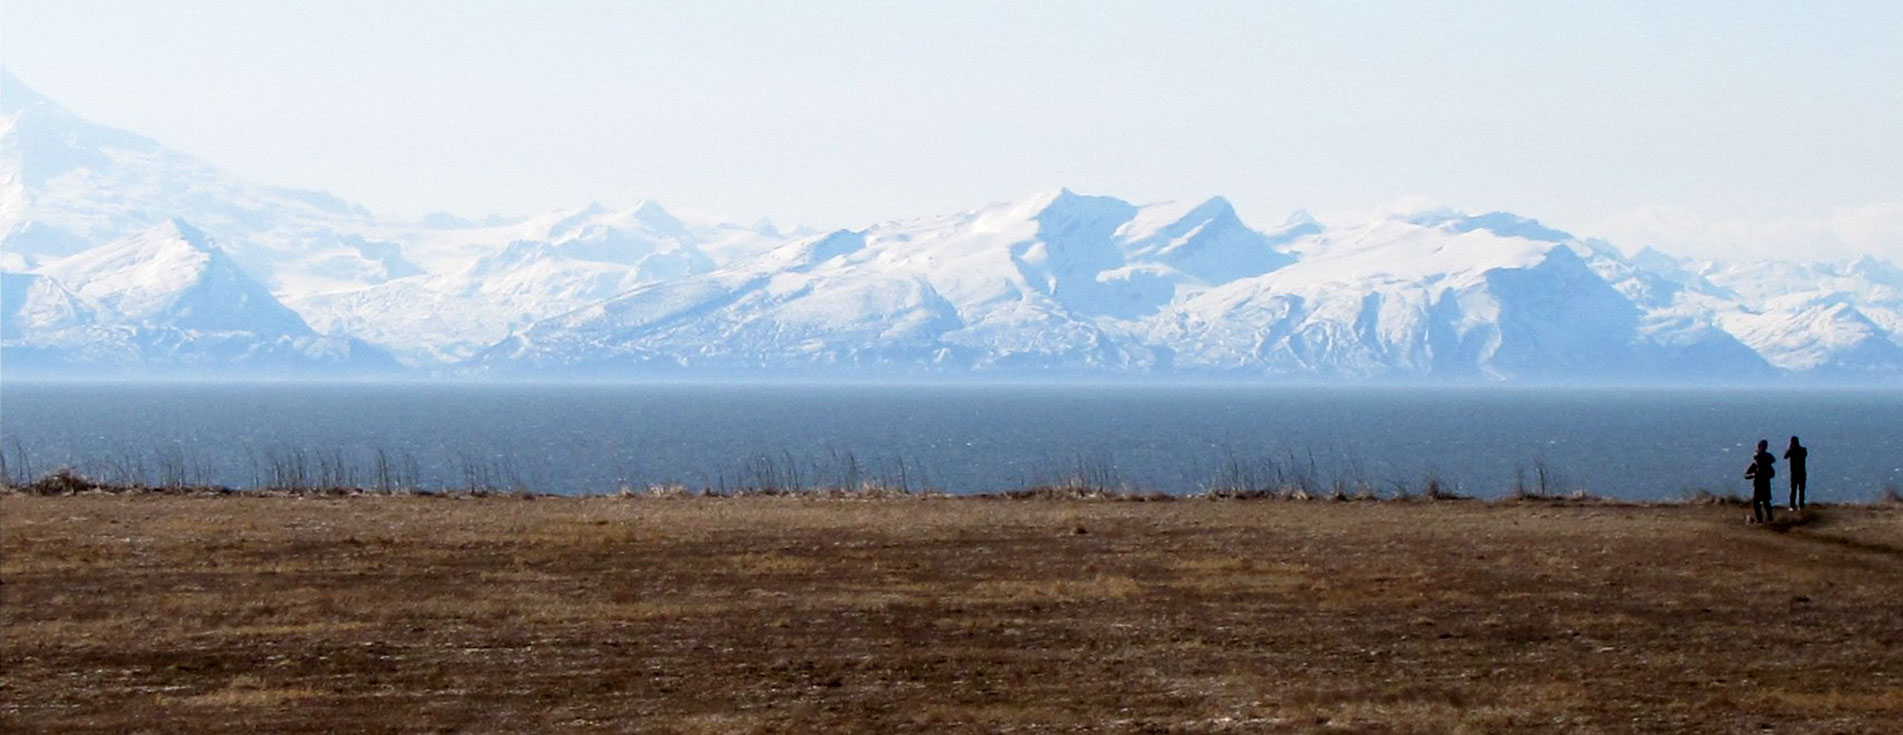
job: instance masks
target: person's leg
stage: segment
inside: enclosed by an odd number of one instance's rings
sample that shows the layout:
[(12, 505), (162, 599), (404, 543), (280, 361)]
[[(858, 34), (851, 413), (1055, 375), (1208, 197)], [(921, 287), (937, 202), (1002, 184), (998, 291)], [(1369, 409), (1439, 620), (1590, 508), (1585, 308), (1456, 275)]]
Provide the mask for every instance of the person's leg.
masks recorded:
[(1795, 511), (1800, 507), (1799, 494), (1799, 489), (1801, 485), (1801, 481), (1797, 475), (1792, 474), (1789, 479), (1789, 497), (1787, 505), (1790, 510)]
[(1795, 479), (1796, 485), (1795, 489), (1796, 501), (1798, 508), (1807, 508), (1807, 478), (1800, 476)]

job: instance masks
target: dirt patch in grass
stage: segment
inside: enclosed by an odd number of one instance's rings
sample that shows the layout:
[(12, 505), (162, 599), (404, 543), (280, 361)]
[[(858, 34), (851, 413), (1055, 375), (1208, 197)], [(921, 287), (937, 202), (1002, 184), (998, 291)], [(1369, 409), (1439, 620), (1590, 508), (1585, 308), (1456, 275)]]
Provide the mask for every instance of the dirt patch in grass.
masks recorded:
[(1893, 732), (1903, 711), (1903, 506), (1830, 507), (1774, 529), (1744, 526), (1738, 507), (1523, 503), (1119, 502), (927, 500), (318, 497), (0, 496), (0, 566), (6, 634), (0, 641), (0, 731), (32, 732), (1047, 731), (1130, 732), (1541, 732), (1674, 731)]

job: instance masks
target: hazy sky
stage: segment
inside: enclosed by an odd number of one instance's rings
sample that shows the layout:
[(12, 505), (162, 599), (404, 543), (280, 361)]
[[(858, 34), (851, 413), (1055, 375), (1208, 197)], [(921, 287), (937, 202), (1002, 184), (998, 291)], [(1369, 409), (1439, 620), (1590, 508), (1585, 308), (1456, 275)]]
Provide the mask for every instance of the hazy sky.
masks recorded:
[(561, 2), (0, 0), (0, 61), (38, 90), (94, 121), (129, 129), (258, 181), (331, 191), (385, 213), (520, 214), (596, 201), (622, 206), (643, 197), (731, 216), (836, 227), (962, 209), (1060, 186), (1141, 201), (1228, 196), (1254, 224), (1271, 226), (1299, 207), (1324, 215), (1425, 201), (1475, 211), (1508, 209), (1578, 233), (1694, 254), (1874, 252), (1903, 259), (1903, 2), (1366, 3), (1172, 2)]

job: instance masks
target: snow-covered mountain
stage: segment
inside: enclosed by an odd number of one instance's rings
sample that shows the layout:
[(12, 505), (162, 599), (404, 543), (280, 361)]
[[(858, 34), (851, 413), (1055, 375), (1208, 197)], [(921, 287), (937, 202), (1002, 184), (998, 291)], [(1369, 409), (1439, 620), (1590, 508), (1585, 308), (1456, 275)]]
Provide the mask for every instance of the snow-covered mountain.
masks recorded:
[(1240, 279), (1185, 301), (1164, 318), (1142, 325), (1146, 339), (1176, 346), (1176, 367), (1215, 370), (1243, 367), (1276, 373), (1403, 378), (1652, 380), (1763, 377), (1771, 372), (1757, 355), (1720, 330), (1680, 322), (1643, 300), (1645, 276), (1609, 249), (1504, 213), (1475, 216), (1433, 212), (1315, 233), (1293, 244), (1301, 259), (1294, 265), (1259, 277)]
[(620, 371), (663, 367), (720, 370), (794, 369), (844, 365), (877, 370), (1085, 370), (1415, 379), (1685, 379), (1769, 377), (1774, 372), (1756, 353), (1726, 333), (1634, 299), (1657, 285), (1611, 250), (1509, 215), (1425, 214), (1330, 230), (1301, 217), (1268, 234), (1252, 231), (1219, 198), (1194, 207), (1144, 205), (1062, 191), (938, 219), (894, 223), (807, 239), (707, 274), (643, 287), (607, 302), (534, 325), (484, 353), (477, 363), (489, 369)]
[(253, 185), (139, 135), (86, 122), (0, 71), (0, 179), (0, 250), (7, 252), (5, 267), (15, 270), (32, 268), (176, 219), (184, 219), (215, 233), (235, 260), (269, 287), (304, 288), (323, 283), (366, 283), (385, 278), (393, 264), (374, 255), (375, 245), (362, 237), (379, 226), (367, 211), (324, 193)]
[(8, 372), (252, 374), (407, 370), (456, 375), (839, 374), (1104, 374), (1431, 381), (1572, 380), (1674, 382), (1806, 379), (1895, 382), (1903, 379), (1903, 272), (1887, 261), (1726, 263), (1691, 261), (1644, 249), (1628, 258), (1609, 243), (1576, 237), (1514, 214), (1429, 211), (1326, 224), (1299, 213), (1276, 227), (1250, 227), (1227, 201), (1140, 204), (1062, 190), (964, 212), (824, 233), (735, 224), (642, 202), (626, 208), (595, 205), (525, 218), (391, 220), (328, 194), (254, 184), (138, 135), (88, 123), (0, 71), (0, 345)]
[[(414, 365), (430, 366), (460, 359), (530, 323), (607, 298), (643, 283), (711, 269), (715, 264), (768, 249), (786, 239), (768, 222), (746, 228), (701, 217), (678, 217), (649, 202), (621, 212), (594, 206), (535, 218), (469, 223), (438, 215), (421, 222), (387, 221), (330, 194), (256, 185), (140, 136), (86, 122), (0, 70), (0, 271), (41, 273), (62, 285), (109, 260), (86, 251), (180, 220), (211, 234), (236, 268), (321, 333), (366, 340)], [(155, 280), (170, 264), (153, 262)]]
[(1686, 261), (1650, 253), (1656, 271), (1682, 285), (1680, 308), (1690, 318), (1703, 319), (1735, 335), (1776, 367), (1799, 375), (1850, 380), (1894, 378), (1903, 362), (1903, 269), (1870, 255), (1848, 263), (1788, 262), (1719, 263)]
[(626, 210), (612, 210), (598, 204), (491, 227), (414, 230), (403, 234), (405, 257), (423, 265), (416, 272), (378, 284), (288, 295), (287, 302), (320, 329), (356, 335), (390, 347), (415, 364), (437, 364), (463, 359), (536, 321), (599, 302), (641, 285), (707, 272), (720, 263), (772, 248), (784, 240), (770, 224), (743, 227), (702, 218), (683, 220), (650, 201)]
[(802, 368), (820, 365), (1051, 368), (1143, 368), (1155, 362), (1150, 350), (1105, 327), (1157, 312), (1181, 297), (1212, 285), (1204, 277), (1266, 272), (1291, 260), (1272, 248), (1271, 238), (1242, 226), (1227, 203), (1217, 199), (1197, 207), (1137, 207), (1110, 197), (1084, 197), (1065, 190), (955, 215), (809, 237), (711, 272), (645, 286), (606, 302), (536, 324), (478, 357), (482, 365), (584, 366), (665, 365), (727, 369)]
[(204, 233), (179, 219), (64, 258), (28, 274), (5, 273), (3, 311), (0, 315), (8, 370), (18, 373), (96, 371), (124, 374), (165, 374), (234, 369), (263, 374), (388, 371), (398, 367), (386, 352), (354, 338), (320, 335), (249, 276)]

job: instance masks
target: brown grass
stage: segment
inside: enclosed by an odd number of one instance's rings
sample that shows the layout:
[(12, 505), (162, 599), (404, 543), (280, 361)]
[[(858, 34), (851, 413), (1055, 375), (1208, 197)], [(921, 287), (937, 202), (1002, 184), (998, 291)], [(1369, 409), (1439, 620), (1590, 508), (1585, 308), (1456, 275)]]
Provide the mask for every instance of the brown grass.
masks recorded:
[(1740, 508), (1702, 504), (1644, 507), (1589, 503), (1389, 503), (1000, 501), (942, 499), (686, 498), (10, 496), (0, 496), (0, 577), (6, 633), (0, 644), (0, 731), (27, 732), (798, 732), (802, 731), (1355, 732), (1892, 732), (1903, 717), (1903, 506), (1828, 507), (1771, 528), (1744, 527)]

